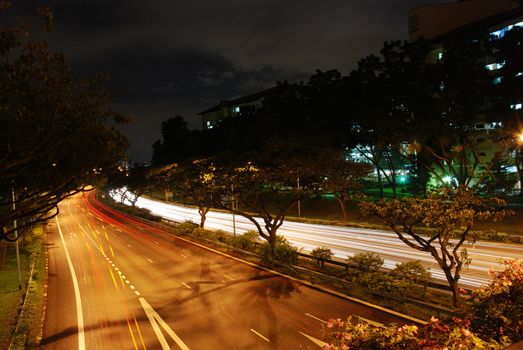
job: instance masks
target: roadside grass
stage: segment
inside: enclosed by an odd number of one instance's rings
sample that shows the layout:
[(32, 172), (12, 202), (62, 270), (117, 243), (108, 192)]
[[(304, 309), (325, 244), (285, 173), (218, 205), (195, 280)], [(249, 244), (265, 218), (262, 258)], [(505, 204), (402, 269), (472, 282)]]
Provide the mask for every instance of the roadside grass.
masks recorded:
[[(19, 240), (20, 250), (20, 258), (22, 274), (22, 290), (18, 291), (18, 278), (14, 244), (11, 244), (5, 266), (0, 270), (0, 349), (32, 349), (36, 348), (37, 337), (40, 335), (42, 310), (44, 303), (44, 288), (46, 277), (45, 263), (46, 264), (44, 243), (45, 237), (43, 227), (39, 226), (30, 233), (26, 234), (25, 238)], [(18, 322), (18, 327), (15, 334), (14, 332)], [(31, 274), (33, 260), (34, 266)]]

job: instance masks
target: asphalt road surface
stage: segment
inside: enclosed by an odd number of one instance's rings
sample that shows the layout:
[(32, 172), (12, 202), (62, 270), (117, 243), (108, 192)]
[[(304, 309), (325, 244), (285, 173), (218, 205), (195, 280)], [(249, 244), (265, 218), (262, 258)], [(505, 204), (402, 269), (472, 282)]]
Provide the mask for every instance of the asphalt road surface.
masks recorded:
[(328, 294), (273, 273), (259, 269), (189, 243), (139, 221), (129, 218), (102, 206), (92, 197), (78, 195), (60, 204), (60, 213), (51, 225), (48, 235), (49, 273), (48, 300), (42, 345), (43, 349), (298, 349), (320, 349), (313, 339), (322, 339), (322, 323), (330, 318), (344, 318), (355, 314), (372, 322), (406, 324), (404, 319), (386, 312)]
[[(308, 224), (295, 222), (285, 221), (277, 233), (282, 235), (305, 252), (309, 252), (318, 247), (324, 246), (331, 249), (335, 257), (343, 261), (349, 256), (362, 252), (374, 252), (380, 254), (385, 262), (383, 267), (393, 269), (397, 263), (413, 260), (419, 260), (430, 269), (433, 278), (443, 284), (447, 284), (443, 273), (430, 253), (417, 251), (409, 247), (398, 239), (394, 232), (327, 225)], [(475, 289), (482, 285), (489, 283), (491, 279), (488, 273), (490, 269), (499, 270), (504, 267), (498, 262), (503, 259), (517, 259), (523, 256), (523, 245), (494, 242), (464, 243), (472, 262), (469, 267), (463, 269), (460, 283), (462, 287)], [(196, 209), (140, 197), (137, 202), (137, 206), (149, 209), (152, 213), (174, 221), (180, 221), (189, 220), (198, 223), (200, 219)], [(229, 232), (233, 232), (233, 218), (231, 214), (222, 212), (211, 211), (207, 214), (206, 227), (213, 229), (219, 229)], [(254, 225), (243, 217), (236, 215), (234, 219), (237, 234), (255, 229)], [(116, 193), (115, 198), (120, 199)]]

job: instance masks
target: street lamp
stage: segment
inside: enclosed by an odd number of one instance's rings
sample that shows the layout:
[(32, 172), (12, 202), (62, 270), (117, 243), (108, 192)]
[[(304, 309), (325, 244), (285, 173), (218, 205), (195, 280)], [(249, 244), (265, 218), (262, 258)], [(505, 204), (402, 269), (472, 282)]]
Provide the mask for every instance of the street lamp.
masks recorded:
[(521, 132), (517, 135), (517, 138), (519, 143), (523, 144), (523, 131)]

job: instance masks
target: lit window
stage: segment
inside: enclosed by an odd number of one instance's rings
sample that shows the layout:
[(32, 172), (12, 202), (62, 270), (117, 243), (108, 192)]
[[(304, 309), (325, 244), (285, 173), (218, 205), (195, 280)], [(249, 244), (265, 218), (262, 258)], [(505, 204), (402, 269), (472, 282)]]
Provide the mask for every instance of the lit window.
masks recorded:
[(520, 72), (516, 74), (516, 77), (523, 76), (523, 72)]
[(437, 57), (438, 61), (442, 60), (443, 56), (443, 52), (439, 52), (437, 55)]
[(510, 105), (510, 108), (515, 110), (519, 110), (523, 108), (523, 104), (521, 103), (516, 103), (518, 104), (514, 104)]
[(502, 77), (497, 77), (493, 80), (493, 84), (497, 84), (501, 83), (502, 79)]
[(238, 106), (236, 106), (232, 108), (232, 110), (233, 114), (237, 114), (240, 113), (240, 107)]
[(486, 65), (485, 68), (491, 71), (500, 69), (501, 68), (505, 65), (505, 62), (500, 62), (502, 63), (494, 63)]
[(207, 121), (206, 123), (207, 129), (212, 129), (213, 127), (212, 123), (210, 122), (212, 121)]

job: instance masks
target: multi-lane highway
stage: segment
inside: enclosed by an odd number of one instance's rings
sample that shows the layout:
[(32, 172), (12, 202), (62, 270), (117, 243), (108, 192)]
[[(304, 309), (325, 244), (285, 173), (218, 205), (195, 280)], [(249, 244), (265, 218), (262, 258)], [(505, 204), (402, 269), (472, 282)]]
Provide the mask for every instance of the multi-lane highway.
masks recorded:
[(60, 204), (60, 213), (48, 233), (49, 273), (48, 299), (42, 344), (44, 349), (304, 349), (318, 349), (313, 340), (322, 338), (321, 325), (326, 319), (357, 315), (371, 321), (405, 323), (405, 319), (393, 314), (328, 294), (266, 270), (262, 270), (186, 241), (104, 207), (91, 196), (78, 195)]
[[(433, 278), (445, 284), (445, 277), (429, 253), (414, 250), (401, 242), (393, 232), (336, 226), (309, 224), (286, 221), (277, 232), (284, 236), (292, 243), (306, 251), (310, 251), (317, 247), (322, 246), (330, 248), (337, 258), (344, 259), (359, 252), (374, 252), (380, 254), (385, 260), (384, 266), (391, 269), (395, 267), (396, 263), (412, 260), (419, 260), (426, 266), (430, 268)], [(468, 288), (476, 288), (491, 281), (488, 272), (491, 268), (496, 269), (503, 268), (499, 263), (500, 259), (510, 259), (523, 257), (523, 245), (489, 242), (478, 242), (474, 244), (468, 242), (464, 245), (472, 259), (472, 264), (462, 272), (461, 285)], [(140, 197), (135, 205), (149, 209), (153, 213), (171, 220), (178, 221), (190, 220), (194, 222), (199, 222), (199, 215), (196, 209)], [(206, 227), (213, 229), (221, 229), (229, 232), (233, 230), (233, 218), (229, 213), (211, 211), (207, 214)], [(254, 225), (243, 217), (236, 215), (234, 219), (237, 233), (255, 229)], [(118, 200), (118, 193), (112, 195)]]

